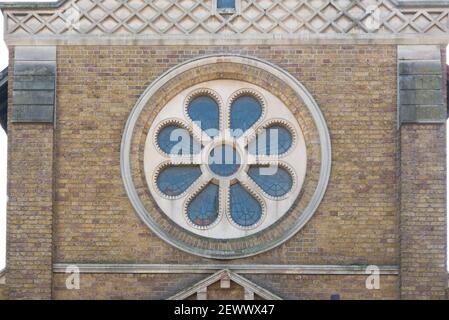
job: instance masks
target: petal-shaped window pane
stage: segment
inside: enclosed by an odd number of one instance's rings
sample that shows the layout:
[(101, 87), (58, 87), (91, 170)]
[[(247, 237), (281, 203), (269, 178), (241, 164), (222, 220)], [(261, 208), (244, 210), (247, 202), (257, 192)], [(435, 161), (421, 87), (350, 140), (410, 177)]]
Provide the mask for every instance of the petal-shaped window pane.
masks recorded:
[(188, 107), (188, 114), (191, 119), (199, 125), (202, 130), (212, 137), (218, 135), (219, 125), (219, 107), (215, 100), (208, 96), (198, 96), (191, 101)]
[(260, 204), (241, 184), (237, 183), (230, 187), (230, 210), (231, 216), (235, 223), (241, 226), (246, 227), (253, 225), (258, 222), (261, 218), (262, 214), (262, 209)]
[(274, 125), (267, 128), (257, 135), (256, 139), (252, 140), (248, 147), (248, 151), (252, 154), (261, 155), (279, 155), (284, 153), (288, 151), (292, 145), (293, 140), (291, 132), (286, 128), (282, 126), (278, 125)]
[(164, 169), (160, 172), (157, 178), (157, 186), (161, 192), (168, 196), (177, 196), (181, 194), (191, 186), (201, 175), (201, 169), (197, 166), (172, 166)]
[(230, 127), (232, 131), (233, 136), (238, 137), (240, 136), (248, 129), (258, 121), (262, 114), (262, 107), (258, 100), (251, 96), (241, 96), (233, 102), (231, 106), (230, 123)]
[(248, 171), (248, 175), (253, 179), (255, 183), (261, 187), (267, 194), (275, 197), (279, 197), (284, 195), (288, 193), (291, 189), (293, 183), (292, 178), (289, 172), (283, 168), (278, 166), (274, 167), (251, 166)]
[(178, 155), (183, 155), (198, 154), (201, 149), (201, 144), (194, 139), (186, 129), (175, 125), (168, 125), (160, 130), (157, 138), (159, 147), (167, 154)]
[(211, 224), (216, 220), (218, 216), (219, 200), (219, 188), (217, 185), (210, 183), (188, 204), (187, 211), (188, 218), (197, 226), (207, 226)]

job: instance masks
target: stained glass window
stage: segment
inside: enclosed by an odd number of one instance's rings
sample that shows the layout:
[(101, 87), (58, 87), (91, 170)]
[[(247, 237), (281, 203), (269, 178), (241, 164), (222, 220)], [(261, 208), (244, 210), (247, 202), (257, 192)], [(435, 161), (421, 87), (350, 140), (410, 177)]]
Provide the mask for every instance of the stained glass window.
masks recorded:
[(264, 155), (279, 155), (284, 153), (288, 151), (292, 145), (293, 140), (292, 135), (288, 129), (283, 126), (279, 125), (273, 125), (261, 131), (253, 141), (249, 144), (248, 149), (251, 154)]
[(236, 183), (230, 187), (230, 215), (234, 222), (241, 226), (246, 227), (253, 225), (259, 221), (262, 216), (262, 209), (260, 204), (240, 183)]
[(282, 196), (286, 194), (291, 190), (293, 182), (290, 173), (285, 169), (279, 166), (268, 167), (270, 168), (259, 166), (251, 166), (248, 171), (248, 175), (253, 179), (256, 184), (260, 186), (263, 191), (270, 195), (274, 197), (278, 197)]
[[(204, 82), (204, 94), (198, 96), (198, 85), (193, 89), (187, 89), (182, 94), (189, 102), (186, 109), (184, 104), (179, 104), (180, 99), (172, 100), (175, 116), (154, 125), (159, 127), (157, 137), (145, 146), (152, 149), (146, 150), (145, 174), (152, 193), (160, 209), (165, 212), (179, 225), (196, 234), (219, 239), (230, 239), (249, 235), (272, 224), (292, 206), (289, 201), (300, 194), (294, 179), (305, 165), (305, 150), (302, 146), (294, 115), (289, 113), (289, 109), (280, 101), (273, 103), (273, 97), (267, 100), (271, 103), (266, 105), (261, 101), (268, 97), (264, 90), (253, 85), (219, 80), (213, 86), (214, 81)], [(202, 131), (201, 137), (210, 136), (202, 141), (195, 140), (200, 136), (200, 132), (192, 133), (188, 128), (196, 121)], [(256, 138), (246, 139), (238, 139), (244, 132), (248, 133), (257, 132)], [(152, 159), (152, 150), (157, 145), (165, 152)], [(155, 170), (157, 170), (156, 182), (157, 192), (153, 192)], [(263, 119), (264, 108), (268, 108), (266, 114), (271, 118)], [(255, 157), (251, 154), (264, 155), (273, 155), (273, 157)], [(175, 157), (181, 154), (193, 155), (188, 157)], [(293, 158), (287, 151), (296, 152)], [(209, 92), (214, 92), (213, 96), (208, 96)], [(283, 165), (277, 166), (280, 160)], [(222, 212), (224, 218), (219, 218)]]
[(160, 172), (157, 178), (157, 186), (161, 192), (168, 196), (177, 196), (181, 194), (191, 186), (201, 175), (201, 169), (197, 166), (172, 166), (164, 169)]
[(200, 143), (195, 140), (186, 129), (180, 127), (176, 125), (169, 125), (164, 127), (160, 130), (157, 138), (158, 140), (158, 144), (162, 151), (168, 154), (177, 155), (183, 155), (196, 154), (200, 152), (201, 148)]
[(216, 184), (210, 183), (189, 203), (187, 210), (187, 215), (191, 222), (198, 226), (207, 226), (211, 224), (216, 220), (218, 216), (219, 200), (219, 188)]
[(231, 106), (230, 123), (230, 127), (233, 133), (233, 136), (238, 137), (258, 121), (262, 114), (262, 107), (258, 100), (251, 96), (241, 96), (234, 101)]
[(215, 100), (208, 96), (198, 96), (191, 101), (188, 106), (188, 113), (190, 118), (195, 122), (199, 124), (200, 128), (206, 132), (210, 136), (215, 136), (218, 134), (219, 126), (219, 107)]

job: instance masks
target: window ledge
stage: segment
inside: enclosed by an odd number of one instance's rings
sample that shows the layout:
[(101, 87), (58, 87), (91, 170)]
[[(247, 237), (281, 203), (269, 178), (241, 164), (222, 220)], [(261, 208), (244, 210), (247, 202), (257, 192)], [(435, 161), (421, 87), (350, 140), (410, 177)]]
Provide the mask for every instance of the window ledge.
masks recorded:
[(217, 8), (217, 12), (220, 14), (234, 14), (236, 13), (236, 9), (234, 8)]

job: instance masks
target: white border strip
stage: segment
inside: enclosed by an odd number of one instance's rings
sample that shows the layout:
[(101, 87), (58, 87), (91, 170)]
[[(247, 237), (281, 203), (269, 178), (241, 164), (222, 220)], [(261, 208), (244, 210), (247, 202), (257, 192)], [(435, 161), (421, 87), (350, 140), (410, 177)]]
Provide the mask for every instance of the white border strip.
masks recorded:
[(42, 36), (16, 35), (4, 34), (4, 41), (8, 46), (19, 45), (103, 45), (109, 46), (114, 45), (141, 45), (154, 46), (171, 45), (175, 46), (190, 45), (201, 45), (205, 46), (216, 45), (243, 46), (241, 45), (269, 45), (273, 46), (280, 45), (338, 45), (377, 44), (392, 45), (407, 44), (411, 45), (428, 44), (439, 44), (444, 45), (449, 42), (449, 34), (444, 33), (432, 34), (336, 34), (330, 35), (326, 34), (282, 35), (254, 35), (250, 36), (244, 35), (222, 36), (217, 34), (204, 36), (190, 36), (186, 37), (163, 35), (153, 36), (147, 35), (128, 37), (112, 36), (108, 35), (94, 36), (83, 35), (73, 36)]
[[(75, 266), (79, 268), (80, 273), (123, 274), (197, 274), (214, 273), (223, 269), (227, 269), (233, 272), (241, 274), (289, 274), (296, 275), (300, 274), (309, 275), (366, 275), (366, 269), (368, 265), (288, 265), (266, 264), (256, 264), (252, 265), (242, 264), (95, 264), (73, 263), (57, 263), (53, 265), (53, 272), (58, 273), (65, 273), (68, 267)], [(379, 270), (381, 275), (399, 275), (399, 266), (395, 265), (378, 265)]]

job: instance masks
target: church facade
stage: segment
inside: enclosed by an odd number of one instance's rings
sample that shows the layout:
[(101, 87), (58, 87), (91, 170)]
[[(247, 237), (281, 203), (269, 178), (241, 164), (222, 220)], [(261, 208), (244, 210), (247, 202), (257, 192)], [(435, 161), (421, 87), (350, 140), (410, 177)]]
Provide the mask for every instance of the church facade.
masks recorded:
[(8, 134), (7, 266), (0, 278), (0, 298), (8, 299), (447, 299), (446, 232), (446, 134), (447, 102), (446, 46), (449, 42), (449, 1), (398, 0), (231, 0), (61, 0), (53, 3), (2, 3), (4, 38), (10, 51), (9, 66), (2, 74), (2, 121)]

